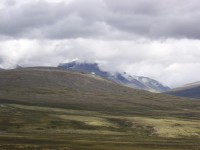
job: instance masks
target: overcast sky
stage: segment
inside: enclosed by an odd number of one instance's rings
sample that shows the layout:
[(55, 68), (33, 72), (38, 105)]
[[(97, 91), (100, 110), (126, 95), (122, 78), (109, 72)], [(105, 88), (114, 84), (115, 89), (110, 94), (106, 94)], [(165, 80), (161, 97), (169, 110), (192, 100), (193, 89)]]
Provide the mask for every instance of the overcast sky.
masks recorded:
[(103, 0), (0, 0), (0, 68), (13, 68), (18, 64), (22, 66), (56, 66), (60, 63), (67, 62), (77, 59), (81, 61), (94, 62), (98, 62), (103, 70), (118, 71), (124, 71), (132, 75), (140, 75), (153, 78), (169, 86), (174, 87), (182, 85), (191, 82), (200, 81), (200, 5), (199, 0)]

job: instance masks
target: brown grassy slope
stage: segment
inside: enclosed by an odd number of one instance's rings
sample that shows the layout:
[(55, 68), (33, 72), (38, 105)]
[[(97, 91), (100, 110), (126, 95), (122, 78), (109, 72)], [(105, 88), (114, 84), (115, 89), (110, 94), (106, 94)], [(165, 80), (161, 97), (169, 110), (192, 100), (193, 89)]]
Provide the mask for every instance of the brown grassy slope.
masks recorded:
[(199, 110), (200, 106), (200, 102), (195, 100), (187, 100), (187, 99), (170, 96), (159, 94), (155, 94), (144, 91), (136, 90), (122, 86), (98, 77), (87, 74), (83, 74), (74, 72), (70, 72), (62, 70), (55, 68), (27, 68), (23, 69), (9, 70), (0, 72), (0, 96), (1, 102), (17, 103), (22, 102), (28, 104), (34, 104), (46, 106), (71, 108), (76, 109), (92, 110), (101, 111), (105, 111), (109, 113), (115, 113), (143, 115), (145, 116), (148, 115), (175, 116), (200, 118)]
[(40, 149), (50, 149), (54, 150), (58, 149), (81, 150), (170, 150), (195, 150), (200, 149), (200, 130), (199, 126), (200, 122), (200, 101), (195, 100), (191, 100), (160, 94), (153, 94), (148, 92), (136, 90), (122, 86), (92, 75), (64, 71), (56, 68), (27, 68), (0, 72), (0, 149), (5, 150), (16, 149), (27, 149), (31, 150)]

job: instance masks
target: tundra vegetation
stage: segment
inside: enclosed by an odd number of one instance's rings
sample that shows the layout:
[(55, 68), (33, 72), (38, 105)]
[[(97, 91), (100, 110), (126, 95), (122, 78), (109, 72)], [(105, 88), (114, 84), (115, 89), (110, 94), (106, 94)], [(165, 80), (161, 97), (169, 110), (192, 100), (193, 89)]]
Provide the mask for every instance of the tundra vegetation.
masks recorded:
[(40, 149), (81, 150), (170, 150), (196, 150), (200, 149), (200, 100), (189, 99), (161, 94), (156, 94), (144, 91), (128, 88), (89, 74), (71, 72), (55, 68), (27, 68), (25, 69), (19, 69), (4, 71), (0, 72), (0, 149), (4, 150), (17, 149), (27, 149), (31, 150)]

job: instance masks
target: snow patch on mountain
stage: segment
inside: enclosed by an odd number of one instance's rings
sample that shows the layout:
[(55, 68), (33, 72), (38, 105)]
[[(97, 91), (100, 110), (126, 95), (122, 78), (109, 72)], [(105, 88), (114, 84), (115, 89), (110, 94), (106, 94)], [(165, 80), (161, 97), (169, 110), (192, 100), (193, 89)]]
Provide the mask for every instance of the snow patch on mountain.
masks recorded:
[(153, 79), (147, 77), (139, 76), (132, 76), (126, 73), (127, 72), (111, 74), (109, 71), (103, 71), (99, 66), (97, 63), (90, 63), (73, 61), (68, 63), (60, 64), (58, 67), (69, 70), (82, 72), (86, 73), (90, 73), (90, 74), (99, 76), (115, 82), (123, 85), (126, 86), (137, 89), (145, 90), (153, 92), (164, 92), (170, 90), (170, 88)]

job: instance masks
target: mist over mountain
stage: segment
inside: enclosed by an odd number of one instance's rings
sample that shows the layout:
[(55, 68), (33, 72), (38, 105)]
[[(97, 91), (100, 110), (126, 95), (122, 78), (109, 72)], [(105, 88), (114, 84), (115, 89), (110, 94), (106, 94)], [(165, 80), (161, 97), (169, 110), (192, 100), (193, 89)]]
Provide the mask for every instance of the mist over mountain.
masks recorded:
[(125, 72), (121, 73), (121, 72), (114, 73), (110, 73), (110, 71), (109, 70), (105, 71), (100, 68), (98, 64), (99, 63), (90, 63), (84, 62), (72, 61), (72, 62), (60, 64), (58, 67), (61, 68), (63, 68), (67, 70), (83, 72), (88, 73), (95, 75), (97, 75), (107, 79), (123, 85), (126, 86), (137, 89), (145, 90), (153, 92), (164, 92), (169, 90), (171, 89), (167, 86), (162, 85), (161, 83), (153, 79), (147, 77), (139, 76), (132, 76), (128, 74)]

